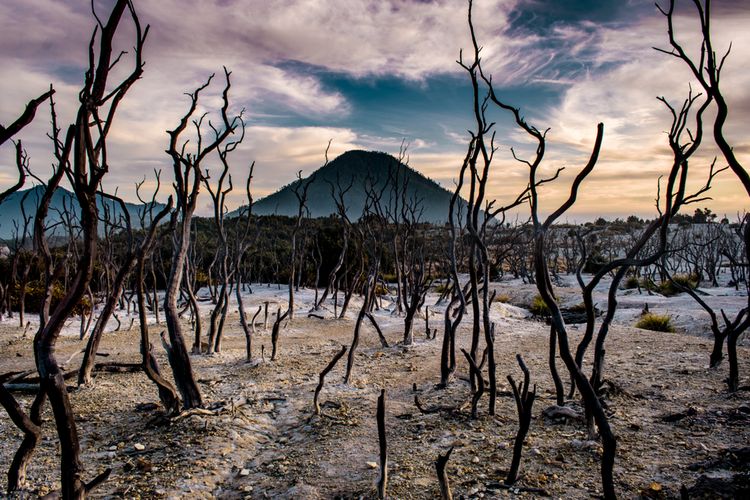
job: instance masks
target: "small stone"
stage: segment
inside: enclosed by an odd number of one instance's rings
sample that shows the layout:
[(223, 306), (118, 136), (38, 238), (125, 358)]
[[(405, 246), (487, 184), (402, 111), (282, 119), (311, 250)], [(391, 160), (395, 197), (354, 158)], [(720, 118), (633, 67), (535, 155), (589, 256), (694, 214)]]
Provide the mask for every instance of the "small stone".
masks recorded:
[(240, 470), (239, 475), (244, 477), (249, 475), (250, 473), (249, 469), (244, 468)]
[(140, 443), (135, 443), (133, 446), (135, 450), (140, 451), (146, 450), (145, 449), (145, 445), (144, 445)]
[(152, 463), (147, 460), (143, 458), (138, 458), (136, 462), (136, 468), (144, 472), (150, 472), (154, 469)]
[(369, 461), (365, 463), (369, 468), (373, 469), (377, 469), (379, 467), (377, 463), (375, 462)]
[(480, 461), (479, 457), (476, 456), (472, 458), (472, 462), (475, 463), (479, 463)]

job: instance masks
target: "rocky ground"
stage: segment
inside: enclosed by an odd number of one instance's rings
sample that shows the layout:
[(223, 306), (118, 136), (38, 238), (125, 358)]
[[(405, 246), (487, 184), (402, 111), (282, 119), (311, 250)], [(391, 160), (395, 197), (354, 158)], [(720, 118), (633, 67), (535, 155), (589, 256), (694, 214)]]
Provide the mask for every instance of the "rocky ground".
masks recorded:
[[(320, 372), (340, 348), (351, 341), (357, 304), (352, 304), (351, 317), (342, 320), (305, 318), (305, 304), (312, 301), (311, 291), (300, 292), (297, 317), (281, 331), (278, 360), (270, 361), (270, 331), (260, 326), (255, 341), (255, 363), (245, 363), (244, 340), (235, 311), (230, 314), (222, 354), (191, 358), (206, 404), (235, 401), (218, 415), (192, 415), (170, 420), (163, 418), (155, 388), (142, 373), (100, 373), (92, 387), (75, 388), (71, 393), (82, 446), (82, 456), (89, 478), (109, 466), (113, 476), (94, 492), (96, 497), (159, 498), (373, 498), (378, 471), (378, 440), (375, 415), (376, 401), (382, 387), (386, 390), (386, 420), (390, 467), (389, 495), (393, 498), (436, 498), (440, 494), (433, 461), (454, 446), (447, 470), (456, 498), (534, 497), (544, 493), (557, 498), (588, 498), (600, 495), (599, 461), (600, 443), (588, 440), (583, 424), (575, 418), (551, 420), (541, 412), (555, 403), (547, 362), (547, 325), (526, 317), (523, 309), (499, 303), (493, 304), (493, 320), (497, 323), (496, 358), (500, 393), (495, 417), (488, 415), (486, 395), (480, 403), (478, 420), (470, 419), (466, 362), (459, 358), (457, 376), (448, 389), (438, 390), (442, 308), (431, 307), (431, 327), (441, 327), (437, 340), (425, 339), (423, 318), (415, 325), (415, 345), (399, 345), (404, 321), (384, 310), (375, 314), (392, 347), (382, 348), (373, 329), (365, 324), (350, 384), (343, 384), (344, 357), (328, 376), (321, 396), (322, 416), (313, 415), (313, 394)], [(634, 328), (625, 319), (613, 327), (607, 345), (606, 379), (614, 383), (606, 399), (611, 424), (619, 442), (615, 472), (617, 487), (622, 497), (679, 498), (680, 488), (716, 478), (747, 480), (747, 458), (738, 449), (750, 443), (750, 391), (725, 392), (726, 363), (718, 369), (706, 368), (711, 340), (696, 334), (650, 332)], [(516, 491), (502, 488), (517, 427), (516, 409), (505, 375), (522, 376), (514, 355), (523, 354), (538, 394)], [(29, 492), (43, 495), (57, 488), (59, 457), (51, 411), (44, 412), (44, 438), (29, 469)], [(8, 319), (0, 324), (0, 373), (33, 368), (31, 341)], [(101, 349), (109, 361), (138, 362), (137, 322), (134, 329), (106, 332)], [(21, 438), (4, 411), (0, 416), (0, 468), (6, 469)], [(72, 322), (69, 333), (61, 337), (58, 358), (65, 361), (83, 347)], [(262, 286), (249, 296), (248, 310), (265, 300), (284, 300), (285, 290)], [(750, 348), (740, 347), (742, 385), (747, 385)], [(522, 303), (528, 289), (507, 285), (502, 291)], [(468, 347), (469, 317), (459, 333), (459, 347)], [(423, 414), (414, 404), (415, 393), (430, 412)], [(570, 332), (574, 345), (581, 329), (572, 325)], [(80, 362), (80, 355), (67, 364), (70, 369)], [(18, 395), (25, 405), (30, 403), (30, 395)], [(154, 339), (162, 327), (152, 325)], [(709, 488), (707, 498), (719, 493)], [(574, 400), (570, 408), (581, 411)]]

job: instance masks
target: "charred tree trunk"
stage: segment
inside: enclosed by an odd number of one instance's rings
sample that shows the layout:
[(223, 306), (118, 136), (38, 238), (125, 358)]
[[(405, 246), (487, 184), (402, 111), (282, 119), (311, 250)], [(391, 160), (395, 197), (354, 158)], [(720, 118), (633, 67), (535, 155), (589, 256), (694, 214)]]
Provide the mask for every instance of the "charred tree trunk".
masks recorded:
[(23, 488), (26, 483), (26, 470), (35, 449), (41, 439), (41, 410), (46, 400), (46, 395), (43, 391), (38, 392), (33, 402), (28, 415), (26, 415), (10, 392), (6, 389), (4, 385), (0, 384), (0, 403), (6, 410), (13, 423), (23, 432), (24, 436), (21, 444), (15, 454), (8, 473), (7, 491), (9, 495)]
[(342, 345), (340, 350), (332, 359), (319, 375), (319, 382), (315, 389), (313, 402), (314, 410), (315, 415), (319, 415), (321, 411), (320, 406), (318, 402), (319, 395), (322, 389), (324, 384), (325, 376), (334, 368), (337, 363), (343, 356), (346, 352), (348, 346)]
[[(177, 303), (190, 241), (191, 220), (195, 209), (202, 179), (201, 162), (208, 155), (214, 152), (233, 133), (241, 120), (240, 115), (230, 121), (227, 114), (228, 106), (228, 93), (230, 86), (230, 72), (224, 69), (226, 86), (222, 94), (223, 105), (221, 111), (224, 128), (220, 131), (214, 128), (215, 136), (213, 141), (204, 146), (200, 138), (197, 143), (197, 151), (193, 154), (186, 153), (183, 147), (179, 146), (180, 137), (186, 128), (197, 107), (200, 92), (208, 86), (213, 76), (190, 95), (191, 103), (188, 111), (174, 130), (168, 132), (170, 138), (168, 152), (173, 161), (176, 193), (176, 211), (173, 217), (176, 219), (175, 245), (164, 302), (165, 313), (169, 335), (169, 359), (177, 388), (181, 395), (184, 409), (198, 408), (203, 405), (202, 397), (194, 376), (187, 348), (182, 331)], [(197, 134), (201, 134), (202, 119), (196, 122)]]
[(529, 392), (530, 378), (529, 372), (523, 361), (522, 357), (519, 353), (516, 357), (519, 365), (524, 373), (524, 381), (520, 384), (516, 384), (512, 376), (508, 374), (507, 378), (512, 388), (517, 408), (519, 422), (519, 426), (514, 443), (513, 456), (510, 469), (506, 478), (505, 483), (511, 485), (517, 481), (524, 441), (528, 432), (530, 425), (532, 413), (532, 408), (536, 395), (536, 385), (533, 391)]
[(380, 476), (377, 484), (378, 498), (382, 500), (386, 498), (387, 485), (388, 481), (388, 469), (387, 444), (385, 430), (385, 390), (381, 388), (381, 393), (378, 399), (376, 416), (379, 442)]
[(441, 500), (453, 500), (453, 498), (446, 469), (451, 454), (453, 450), (453, 446), (443, 455), (439, 455), (435, 463), (436, 471), (440, 487), (441, 496)]
[(277, 311), (277, 318), (274, 323), (272, 329), (272, 334), (271, 338), (272, 342), (272, 350), (271, 361), (276, 361), (278, 341), (280, 333), (281, 324), (284, 320), (290, 313), (290, 308), (282, 315), (280, 312), (280, 308)]
[(554, 326), (550, 326), (549, 344), (548, 363), (555, 388), (556, 398), (556, 402), (558, 406), (564, 406), (565, 402), (565, 390), (560, 376), (557, 370), (556, 364), (557, 344), (557, 333)]

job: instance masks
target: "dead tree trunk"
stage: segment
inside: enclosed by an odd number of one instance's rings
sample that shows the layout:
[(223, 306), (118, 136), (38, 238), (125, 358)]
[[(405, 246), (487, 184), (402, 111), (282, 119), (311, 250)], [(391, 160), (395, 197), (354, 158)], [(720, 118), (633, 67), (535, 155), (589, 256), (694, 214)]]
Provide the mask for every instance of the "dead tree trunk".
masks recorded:
[[(203, 177), (203, 181), (213, 202), (214, 212), (213, 218), (219, 239), (215, 260), (220, 261), (219, 273), (221, 281), (221, 286), (217, 296), (216, 304), (211, 314), (208, 344), (208, 353), (221, 352), (221, 344), (224, 324), (227, 316), (229, 297), (229, 287), (231, 275), (235, 267), (230, 270), (229, 261), (229, 248), (227, 233), (225, 228), (226, 198), (233, 188), (231, 174), (229, 174), (229, 166), (228, 157), (231, 152), (235, 151), (244, 138), (245, 134), (245, 127), (241, 115), (234, 120), (239, 122), (241, 133), (236, 140), (227, 142), (223, 145), (217, 148), (219, 158), (223, 168), (220, 174), (215, 188), (211, 187), (208, 169)], [(229, 181), (225, 190), (224, 186), (225, 180)]]
[[(706, 0), (705, 5), (697, 0), (694, 2), (701, 29), (700, 54), (698, 63), (691, 59), (676, 38), (673, 23), (675, 0), (670, 0), (668, 10), (657, 7), (667, 19), (669, 40), (672, 50), (662, 51), (683, 61), (691, 71), (709, 98), (715, 103), (716, 113), (713, 124), (713, 138), (729, 167), (741, 183), (748, 196), (750, 196), (750, 174), (736, 156), (736, 152), (725, 136), (725, 128), (729, 114), (729, 106), (720, 88), (721, 74), (725, 61), (729, 54), (729, 50), (720, 58), (712, 44), (710, 0)], [(750, 327), (750, 294), (748, 294), (748, 304), (731, 320), (724, 318), (726, 323), (738, 325), (727, 337), (727, 348), (730, 365), (730, 372), (728, 383), (730, 391), (737, 388), (739, 378), (736, 354), (736, 342), (740, 335)], [(741, 234), (744, 250), (745, 264), (750, 263), (750, 224), (745, 223), (744, 230)], [(750, 287), (745, 273), (746, 287)]]
[[(120, 0), (114, 6), (106, 23), (99, 25), (90, 42), (90, 63), (79, 98), (81, 103), (75, 123), (69, 127), (64, 144), (59, 139), (53, 111), (53, 140), (57, 165), (52, 180), (46, 185), (46, 205), (35, 219), (35, 242), (45, 240), (44, 221), (52, 194), (57, 187), (63, 171), (69, 176), (79, 206), (82, 240), (75, 273), (65, 294), (48, 318), (45, 310), (41, 316), (41, 325), (34, 339), (35, 360), (40, 379), (40, 391), (47, 395), (52, 409), (59, 439), (61, 456), (61, 493), (64, 498), (82, 498), (109, 475), (109, 469), (87, 484), (82, 479), (83, 469), (80, 457), (80, 447), (76, 425), (63, 374), (55, 356), (56, 343), (64, 325), (83, 296), (92, 278), (96, 251), (98, 211), (96, 201), (96, 193), (103, 177), (109, 168), (106, 152), (106, 139), (119, 103), (132, 84), (140, 78), (143, 68), (142, 51), (148, 29), (143, 32), (131, 2)], [(119, 57), (112, 59), (112, 42), (119, 23), (127, 8), (135, 26), (134, 68), (109, 94), (105, 94), (110, 70), (120, 61)], [(48, 249), (45, 242), (42, 249), (48, 276), (55, 274), (49, 272)], [(51, 294), (54, 283), (48, 279), (46, 300)], [(93, 54), (97, 33), (99, 37), (98, 57)]]
[[(293, 191), (298, 203), (298, 210), (295, 225), (292, 231), (291, 244), (290, 271), (288, 297), (289, 307), (288, 312), (290, 321), (294, 320), (294, 291), (296, 274), (297, 256), (297, 237), (302, 225), (302, 221), (308, 210), (306, 205), (309, 187), (315, 179), (314, 175), (310, 176), (307, 180), (303, 181), (301, 175), (301, 170), (297, 174), (298, 179), (293, 187)], [(326, 151), (326, 160), (324, 166), (328, 163), (327, 155), (330, 141)]]
[(378, 398), (376, 415), (379, 443), (380, 476), (377, 484), (378, 498), (382, 500), (386, 498), (387, 485), (388, 481), (388, 469), (387, 444), (385, 430), (385, 390), (381, 388), (381, 393)]
[[(441, 353), (441, 377), (439, 387), (444, 388), (448, 386), (450, 379), (456, 368), (455, 340), (456, 332), (462, 318), (464, 310), (460, 303), (460, 298), (458, 294), (463, 292), (459, 291), (454, 291), (452, 300), (446, 308), (444, 322), (444, 332)], [(452, 287), (458, 287), (458, 284), (453, 284)]]
[(529, 430), (532, 414), (532, 408), (536, 395), (536, 384), (533, 391), (529, 392), (530, 380), (530, 374), (520, 354), (517, 354), (516, 358), (524, 374), (524, 379), (522, 383), (517, 385), (510, 374), (507, 378), (512, 388), (517, 408), (519, 423), (519, 428), (517, 432), (514, 444), (513, 455), (510, 469), (506, 478), (505, 483), (511, 485), (517, 481), (524, 441)]
[[(156, 198), (160, 185), (160, 174), (156, 172), (157, 186), (149, 203), (144, 202), (138, 195), (145, 207), (141, 217), (141, 227), (146, 227), (146, 216), (150, 219), (149, 228), (136, 250), (136, 272), (135, 281), (139, 320), (140, 340), (140, 350), (143, 370), (147, 376), (157, 387), (160, 400), (168, 415), (176, 414), (179, 410), (180, 401), (173, 385), (162, 376), (158, 362), (154, 355), (153, 348), (149, 338), (149, 333), (146, 302), (147, 292), (145, 284), (145, 263), (153, 252), (158, 225), (171, 212), (173, 205), (173, 200), (170, 195), (167, 205), (154, 217), (153, 210), (156, 204)], [(143, 182), (136, 187), (141, 188)]]
[[(130, 216), (124, 202), (118, 196), (102, 193), (101, 195), (107, 199), (111, 200), (119, 205), (125, 224), (124, 230), (127, 235), (128, 241), (126, 253), (107, 296), (104, 306), (95, 323), (87, 344), (78, 376), (78, 385), (90, 384), (95, 363), (95, 359), (103, 333), (107, 323), (115, 310), (124, 288), (126, 282), (135, 265), (136, 255), (133, 249), (133, 237)], [(92, 315), (94, 305), (92, 301)]]
[[(0, 145), (4, 144), (34, 120), (38, 106), (54, 95), (55, 91), (50, 84), (50, 89), (46, 92), (38, 97), (33, 99), (28, 102), (24, 111), (14, 122), (7, 126), (0, 125)], [(16, 166), (18, 170), (18, 179), (15, 184), (0, 193), (0, 206), (6, 198), (23, 187), (27, 177), (27, 168), (28, 166), (26, 162), (28, 158), (23, 148), (22, 142), (19, 140), (15, 142), (16, 156)]]
[[(359, 313), (355, 324), (352, 341), (347, 359), (346, 373), (344, 379), (344, 383), (349, 384), (354, 363), (356, 350), (359, 343), (361, 326), (364, 318), (369, 316), (374, 323), (374, 319), (369, 312), (375, 297), (375, 279), (373, 276), (377, 276), (377, 266), (375, 266), (372, 271), (365, 286), (365, 295), (362, 306)], [(382, 339), (382, 332), (379, 332)]]
[(272, 350), (271, 361), (276, 361), (278, 341), (280, 333), (281, 324), (284, 320), (290, 313), (291, 309), (287, 309), (285, 313), (281, 315), (281, 311), (279, 308), (277, 311), (277, 318), (274, 323), (272, 329), (272, 334), (271, 338), (272, 342)]
[(26, 471), (32, 455), (42, 436), (41, 427), (41, 411), (46, 399), (46, 393), (38, 391), (28, 415), (26, 415), (11, 393), (6, 389), (4, 385), (0, 383), (0, 403), (6, 410), (11, 420), (24, 434), (22, 442), (15, 454), (8, 472), (7, 493), (10, 494), (23, 488), (26, 484)]
[(331, 196), (336, 205), (342, 225), (342, 248), (337, 261), (329, 273), (326, 286), (319, 299), (315, 304), (314, 310), (319, 310), (329, 294), (333, 292), (336, 283), (337, 275), (344, 263), (349, 243), (349, 235), (350, 229), (346, 211), (345, 195), (352, 187), (354, 179), (352, 179), (347, 187), (342, 187), (339, 182), (334, 189), (333, 183), (329, 184), (331, 191)]
[(226, 141), (238, 125), (239, 115), (230, 121), (227, 112), (229, 104), (228, 93), (230, 86), (230, 72), (225, 69), (225, 86), (222, 94), (223, 104), (221, 111), (223, 129), (219, 130), (214, 128), (215, 134), (214, 140), (204, 146), (200, 137), (203, 118), (196, 121), (196, 129), (199, 136), (197, 150), (194, 154), (187, 154), (183, 145), (178, 144), (181, 137), (197, 107), (200, 92), (208, 86), (213, 76), (190, 95), (191, 103), (188, 111), (174, 130), (169, 132), (170, 138), (168, 152), (173, 161), (176, 193), (176, 210), (173, 216), (176, 224), (175, 247), (164, 302), (164, 306), (170, 345), (170, 363), (177, 387), (182, 397), (183, 408), (188, 409), (200, 407), (204, 404), (196, 382), (182, 331), (177, 303), (190, 237), (191, 220), (195, 209), (202, 179), (201, 164), (204, 159)]
[[(602, 437), (604, 451), (602, 459), (602, 481), (605, 498), (612, 499), (616, 497), (614, 486), (613, 469), (616, 447), (616, 442), (603, 409), (596, 394), (581, 370), (576, 364), (569, 348), (567, 333), (563, 319), (551, 289), (546, 257), (546, 229), (575, 203), (579, 186), (594, 167), (598, 158), (603, 134), (603, 125), (599, 124), (595, 143), (589, 162), (575, 178), (569, 198), (542, 223), (538, 216), (538, 196), (537, 189), (540, 183), (547, 182), (557, 177), (557, 173), (550, 179), (542, 180), (537, 178), (537, 171), (543, 159), (545, 150), (545, 133), (527, 124), (521, 116), (520, 110), (502, 102), (497, 98), (490, 79), (482, 73), (479, 61), (479, 46), (475, 38), (470, 9), (469, 22), (474, 51), (474, 64), (464, 67), (470, 72), (476, 90), (477, 71), (487, 87), (488, 101), (513, 115), (516, 125), (532, 137), (536, 141), (537, 149), (531, 160), (519, 160), (529, 167), (529, 181), (526, 190), (516, 199), (530, 202), (535, 244), (534, 259), (534, 271), (537, 288), (543, 300), (551, 312), (552, 324), (557, 332), (560, 355), (581, 390), (586, 408), (594, 415)], [(479, 130), (485, 130), (484, 105), (481, 105), (475, 89), (474, 107)], [(481, 153), (486, 168), (493, 157), (488, 151), (495, 151), (490, 143), (489, 150), (480, 140), (477, 156)]]
[(435, 463), (436, 470), (440, 487), (441, 496), (441, 500), (453, 500), (453, 498), (446, 469), (448, 461), (453, 450), (453, 446), (443, 455), (439, 455)]
[(342, 345), (341, 349), (332, 359), (319, 375), (319, 382), (315, 389), (313, 403), (315, 415), (320, 415), (320, 406), (318, 402), (319, 395), (323, 387), (325, 376), (334, 368), (337, 363), (343, 356), (346, 352), (348, 346)]
[(471, 405), (471, 419), (478, 419), (478, 402), (481, 398), (485, 390), (485, 384), (482, 372), (482, 368), (487, 358), (487, 350), (484, 351), (481, 362), (477, 364), (471, 354), (462, 348), (461, 350), (469, 364), (470, 372), (476, 382), (477, 388), (473, 393)]
[(554, 326), (550, 326), (549, 344), (548, 361), (551, 375), (555, 388), (556, 400), (557, 406), (564, 406), (565, 402), (565, 390), (556, 366), (557, 344), (557, 333)]

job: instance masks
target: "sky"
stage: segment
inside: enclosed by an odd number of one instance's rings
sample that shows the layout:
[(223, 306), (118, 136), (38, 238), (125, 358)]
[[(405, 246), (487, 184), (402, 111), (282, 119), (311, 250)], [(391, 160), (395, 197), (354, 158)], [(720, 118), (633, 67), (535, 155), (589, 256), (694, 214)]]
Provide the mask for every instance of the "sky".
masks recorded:
[[(258, 199), (293, 181), (299, 170), (306, 176), (322, 165), (329, 140), (331, 159), (352, 148), (398, 153), (401, 143), (408, 144), (409, 165), (451, 190), (460, 167), (472, 125), (470, 80), (457, 63), (460, 50), (471, 51), (467, 19), (468, 3), (461, 0), (134, 0), (141, 22), (151, 26), (144, 53), (145, 72), (123, 100), (109, 139), (110, 168), (103, 187), (134, 201), (134, 182), (147, 178), (146, 187), (153, 187), (153, 170), (162, 170), (163, 190), (168, 190), (172, 175), (166, 130), (173, 129), (190, 104), (185, 95), (217, 73), (199, 109), (210, 113), (219, 107), (224, 65), (231, 71), (230, 112), (244, 110), (247, 137), (230, 159), (236, 188), (229, 198), (230, 209), (242, 204), (244, 180), (252, 161), (256, 162), (252, 193)], [(492, 75), (497, 95), (519, 108), (530, 124), (549, 131), (544, 173), (566, 166), (561, 179), (541, 191), (543, 211), (554, 209), (567, 194), (572, 177), (588, 160), (598, 122), (604, 122), (605, 134), (599, 163), (581, 189), (579, 200), (566, 217), (577, 221), (634, 214), (652, 218), (659, 176), (667, 172), (671, 161), (666, 135), (671, 119), (667, 108), (655, 98), (663, 96), (678, 107), (688, 94), (691, 77), (686, 66), (652, 47), (667, 47), (666, 21), (650, 0), (597, 1), (515, 0), (474, 0), (474, 18), (485, 72)], [(3, 0), (0, 4), (0, 123), (7, 124), (19, 115), (27, 101), (54, 85), (61, 124), (73, 120), (87, 59), (87, 47), (95, 22), (88, 0)], [(714, 45), (721, 53), (733, 44), (723, 73), (722, 88), (731, 108), (726, 132), (740, 160), (750, 165), (750, 29), (750, 6), (746, 0), (714, 0), (713, 9)], [(527, 182), (526, 168), (511, 158), (511, 146), (520, 154), (531, 154), (529, 139), (513, 125), (511, 115), (493, 110), (497, 149), (488, 187), (489, 196), (507, 204)], [(50, 175), (49, 111), (45, 104), (32, 124), (18, 134), (29, 154), (32, 168), (41, 178)], [(707, 207), (732, 219), (750, 205), (737, 180), (728, 171), (716, 178)], [(676, 35), (693, 54), (699, 42), (692, 1), (678, 1)], [(717, 151), (709, 133), (698, 157), (691, 163), (691, 187), (700, 186)], [(14, 182), (13, 146), (7, 143), (0, 148), (0, 188)], [(115, 40), (119, 51), (132, 48), (132, 22), (125, 18)], [(106, 18), (114, 0), (94, 0), (97, 16)], [(210, 214), (209, 197), (202, 196), (197, 213)], [(213, 172), (219, 161), (208, 161), (204, 166)], [(130, 60), (124, 56), (120, 70), (125, 71)]]

